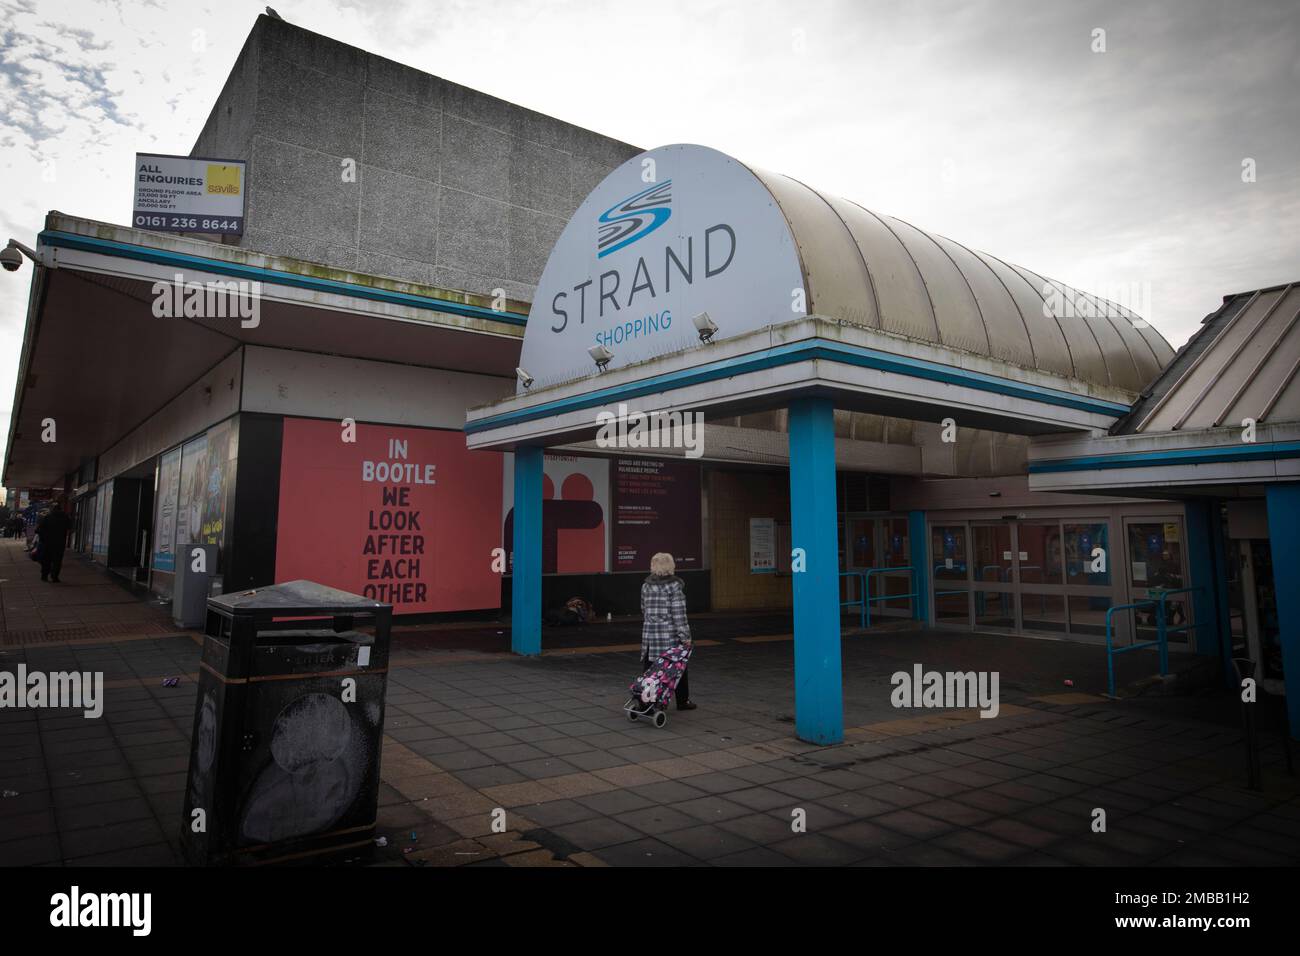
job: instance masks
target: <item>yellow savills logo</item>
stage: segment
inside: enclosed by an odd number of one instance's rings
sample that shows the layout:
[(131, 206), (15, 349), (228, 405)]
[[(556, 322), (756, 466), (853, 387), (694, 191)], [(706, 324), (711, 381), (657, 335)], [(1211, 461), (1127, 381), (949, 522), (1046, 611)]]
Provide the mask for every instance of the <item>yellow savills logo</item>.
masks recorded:
[(214, 194), (239, 195), (240, 191), (240, 185), (239, 166), (209, 164), (207, 168), (207, 193)]

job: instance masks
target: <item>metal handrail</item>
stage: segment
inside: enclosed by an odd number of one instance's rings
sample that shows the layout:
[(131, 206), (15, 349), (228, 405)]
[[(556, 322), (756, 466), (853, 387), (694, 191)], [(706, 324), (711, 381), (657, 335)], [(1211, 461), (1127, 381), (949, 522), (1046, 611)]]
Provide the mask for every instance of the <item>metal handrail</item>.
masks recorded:
[[(1168, 634), (1189, 632), (1197, 627), (1195, 621), (1170, 630), (1167, 623), (1167, 600), (1170, 595), (1202, 591), (1200, 586), (1167, 590), (1156, 588), (1148, 589), (1149, 599), (1131, 604), (1112, 606), (1106, 612), (1106, 639), (1108, 682), (1108, 696), (1116, 697), (1114, 666), (1114, 654), (1155, 646), (1159, 652), (1159, 671), (1162, 676), (1168, 675)], [(1155, 640), (1134, 643), (1118, 649), (1113, 646), (1112, 616), (1116, 611), (1135, 610), (1142, 607), (1154, 607), (1156, 611), (1156, 625), (1157, 635)], [(1134, 621), (1135, 637), (1137, 627)]]
[(867, 583), (864, 573), (860, 570), (839, 571), (839, 577), (842, 578), (851, 576), (861, 578), (859, 600), (851, 601), (840, 601), (841, 609), (848, 607), (858, 607), (860, 611), (860, 626), (865, 628), (867, 614), (865, 600), (867, 593)]
[[(911, 566), (900, 566), (898, 567), (872, 568), (865, 571), (863, 575), (864, 593), (865, 628), (870, 626), (870, 604), (882, 600), (919, 599), (915, 587), (915, 568)], [(872, 573), (907, 572), (910, 576), (910, 585), (913, 590), (907, 594), (888, 594), (875, 597), (869, 597), (869, 580)]]
[[(1118, 611), (1133, 610), (1143, 607), (1155, 607), (1157, 602), (1149, 600), (1129, 604), (1112, 606), (1106, 610), (1106, 626), (1107, 677), (1108, 697), (1116, 697), (1114, 666), (1114, 655), (1116, 654), (1161, 644), (1159, 640), (1136, 643), (1120, 648), (1113, 647), (1113, 614)], [(1161, 647), (1161, 674), (1166, 673), (1166, 660), (1165, 649)]]

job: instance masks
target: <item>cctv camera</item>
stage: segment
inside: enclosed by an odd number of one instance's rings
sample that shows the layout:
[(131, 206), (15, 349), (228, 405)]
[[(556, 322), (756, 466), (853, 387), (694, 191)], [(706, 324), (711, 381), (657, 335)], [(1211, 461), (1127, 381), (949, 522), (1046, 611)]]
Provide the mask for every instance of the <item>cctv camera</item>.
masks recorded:
[(516, 378), (525, 389), (529, 389), (534, 382), (534, 378), (527, 373), (523, 368), (516, 368)]
[(13, 272), (17, 271), (22, 265), (23, 257), (17, 248), (8, 246), (3, 249), (0, 253), (0, 263), (6, 271)]

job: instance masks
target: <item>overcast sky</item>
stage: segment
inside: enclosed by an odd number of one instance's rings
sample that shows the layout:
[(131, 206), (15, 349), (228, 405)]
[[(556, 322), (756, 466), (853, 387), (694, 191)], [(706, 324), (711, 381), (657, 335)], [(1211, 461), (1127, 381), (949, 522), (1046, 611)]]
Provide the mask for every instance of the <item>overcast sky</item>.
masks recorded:
[[(1138, 290), (1137, 310), (1179, 347), (1227, 293), (1300, 278), (1300, 1), (872, 2), (865, 0), (579, 2), (274, 0), (284, 19), (437, 75), (643, 147), (683, 141), (705, 144), (1088, 290)], [(123, 224), (130, 219), (134, 152), (189, 153), (262, 4), (235, 0), (217, 3), (128, 0), (0, 0), (0, 242), (12, 236), (32, 246), (48, 209)], [(31, 272), (0, 275), (0, 421), (8, 425)], [(1242, 182), (1246, 159), (1254, 160), (1255, 182)]]

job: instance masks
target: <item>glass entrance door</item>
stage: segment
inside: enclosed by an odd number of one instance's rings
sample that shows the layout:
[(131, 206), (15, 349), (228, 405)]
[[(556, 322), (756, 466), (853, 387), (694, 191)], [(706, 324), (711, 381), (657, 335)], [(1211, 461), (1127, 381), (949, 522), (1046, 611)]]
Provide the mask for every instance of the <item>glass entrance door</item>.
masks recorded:
[(999, 521), (995, 522), (976, 522), (971, 525), (973, 596), (975, 625), (980, 628), (1017, 629), (1016, 584), (1015, 526), (1012, 522)]
[(1105, 519), (1023, 518), (947, 522), (930, 526), (930, 542), (934, 561), (932, 566), (934, 619), (939, 625), (1043, 635), (1066, 634), (1083, 641), (1104, 641), (1106, 610), (1116, 602), (1110, 569), (1110, 524)]
[[(842, 549), (844, 556), (842, 571), (873, 571), (868, 580), (868, 595), (874, 598), (887, 598), (891, 595), (899, 595), (896, 599), (876, 600), (871, 605), (871, 617), (910, 617), (912, 613), (911, 601), (906, 596), (911, 592), (913, 579), (906, 571), (890, 572), (881, 569), (910, 567), (910, 549), (908, 519), (901, 516), (849, 515), (844, 516)], [(841, 578), (841, 601), (857, 601), (862, 587), (862, 577), (848, 575)]]

